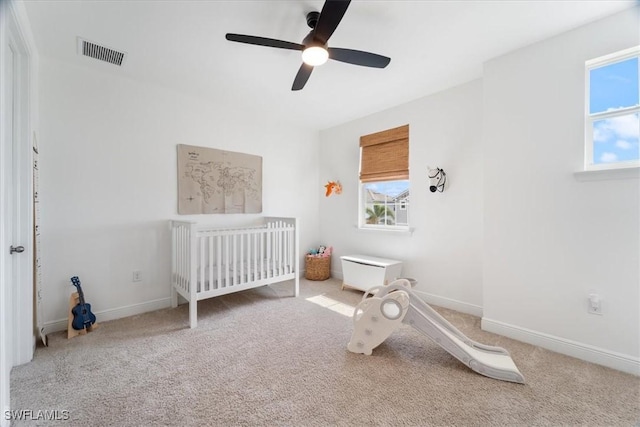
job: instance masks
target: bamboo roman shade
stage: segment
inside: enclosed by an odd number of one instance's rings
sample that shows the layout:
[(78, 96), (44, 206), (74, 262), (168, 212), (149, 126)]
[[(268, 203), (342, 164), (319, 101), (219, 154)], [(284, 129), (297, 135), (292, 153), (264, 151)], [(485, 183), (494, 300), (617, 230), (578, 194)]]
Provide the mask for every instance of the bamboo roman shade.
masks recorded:
[(360, 137), (361, 159), (360, 181), (365, 182), (398, 180), (404, 180), (409, 179), (409, 125), (405, 125), (399, 127)]

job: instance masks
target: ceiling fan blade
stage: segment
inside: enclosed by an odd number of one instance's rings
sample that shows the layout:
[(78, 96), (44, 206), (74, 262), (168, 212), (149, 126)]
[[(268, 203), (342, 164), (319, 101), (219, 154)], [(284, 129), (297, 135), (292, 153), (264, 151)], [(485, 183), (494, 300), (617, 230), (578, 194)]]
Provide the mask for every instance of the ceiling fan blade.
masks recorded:
[(268, 38), (256, 36), (245, 35), (239, 34), (227, 33), (225, 37), (227, 40), (237, 42), (256, 45), (270, 47), (294, 50), (303, 50), (304, 46), (300, 44), (291, 42)]
[(300, 68), (293, 82), (292, 91), (300, 90), (304, 87), (312, 72), (314, 67), (307, 64), (303, 63)]
[(350, 49), (336, 48), (328, 48), (329, 58), (338, 61), (356, 65), (378, 68), (385, 68), (389, 63), (391, 59), (387, 57), (373, 53)]
[(315, 32), (315, 39), (325, 45), (331, 36), (341, 21), (351, 1), (352, 0), (326, 0), (321, 12), (314, 30)]

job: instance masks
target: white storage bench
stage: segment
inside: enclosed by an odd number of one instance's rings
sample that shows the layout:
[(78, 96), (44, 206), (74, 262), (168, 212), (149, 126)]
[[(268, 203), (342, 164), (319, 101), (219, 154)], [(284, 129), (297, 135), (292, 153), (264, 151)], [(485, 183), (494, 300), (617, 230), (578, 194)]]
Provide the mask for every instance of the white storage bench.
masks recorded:
[(385, 285), (393, 281), (397, 278), (401, 277), (402, 267), (402, 261), (387, 259), (363, 255), (348, 255), (341, 257), (343, 279), (342, 290), (345, 286), (361, 290), (366, 291), (373, 287)]

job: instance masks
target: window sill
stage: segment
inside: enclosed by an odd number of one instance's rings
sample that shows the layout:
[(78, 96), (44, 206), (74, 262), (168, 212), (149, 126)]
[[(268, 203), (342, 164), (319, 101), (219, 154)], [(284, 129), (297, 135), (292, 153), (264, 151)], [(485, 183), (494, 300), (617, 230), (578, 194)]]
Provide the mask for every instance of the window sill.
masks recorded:
[(594, 181), (605, 180), (628, 179), (638, 179), (640, 176), (640, 165), (631, 167), (612, 169), (590, 170), (574, 172), (575, 179), (579, 181)]
[(395, 234), (402, 235), (412, 235), (415, 229), (410, 227), (404, 228), (387, 228), (365, 227), (361, 227), (356, 225), (355, 227), (358, 231), (369, 232), (374, 232)]

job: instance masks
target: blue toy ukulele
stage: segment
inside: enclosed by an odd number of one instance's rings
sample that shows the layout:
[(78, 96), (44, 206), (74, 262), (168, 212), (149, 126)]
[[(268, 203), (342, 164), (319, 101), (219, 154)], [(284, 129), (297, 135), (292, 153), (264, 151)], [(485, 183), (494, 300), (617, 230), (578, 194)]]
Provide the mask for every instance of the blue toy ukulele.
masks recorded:
[(96, 316), (91, 311), (91, 305), (85, 302), (84, 296), (79, 278), (76, 276), (70, 278), (72, 283), (77, 289), (79, 297), (79, 302), (71, 311), (73, 315), (72, 326), (74, 330), (83, 330), (92, 326), (96, 321)]

